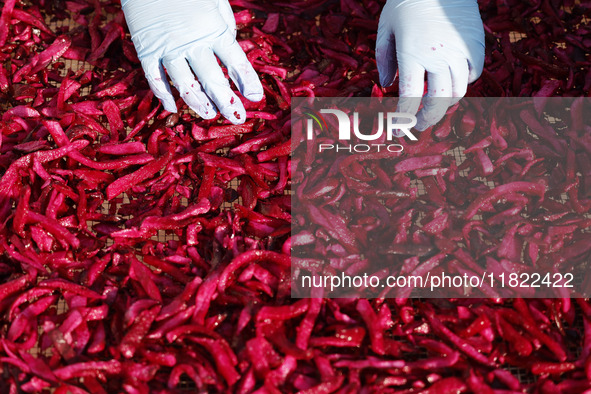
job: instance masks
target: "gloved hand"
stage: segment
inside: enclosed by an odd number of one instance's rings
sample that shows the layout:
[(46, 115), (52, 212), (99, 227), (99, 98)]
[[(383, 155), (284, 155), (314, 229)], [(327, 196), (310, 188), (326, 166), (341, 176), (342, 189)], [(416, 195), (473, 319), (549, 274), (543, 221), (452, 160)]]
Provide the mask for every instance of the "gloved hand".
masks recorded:
[(484, 62), (484, 30), (476, 0), (388, 0), (380, 16), (376, 48), (376, 58), (381, 85), (387, 87), (393, 83), (396, 75), (396, 62), (398, 67), (400, 100), (398, 105), (397, 112), (417, 113), (424, 90), (424, 75), (427, 71), (428, 90), (423, 101), (423, 108), (417, 116), (416, 129), (422, 131), (441, 120), (448, 107), (456, 103), (465, 95), (468, 83), (475, 81), (481, 74)]
[(216, 108), (234, 124), (244, 123), (246, 117), (245, 110), (239, 98), (234, 94), (217, 61), (216, 55), (228, 69), (228, 73), (244, 97), (252, 101), (260, 101), (263, 96), (263, 88), (252, 66), (236, 40), (236, 24), (232, 10), (227, 0), (122, 0), (122, 8), (139, 58), (151, 89), (161, 101), (167, 111), (178, 112), (164, 71), (164, 67), (183, 100), (200, 116), (206, 119), (212, 119), (216, 114)]

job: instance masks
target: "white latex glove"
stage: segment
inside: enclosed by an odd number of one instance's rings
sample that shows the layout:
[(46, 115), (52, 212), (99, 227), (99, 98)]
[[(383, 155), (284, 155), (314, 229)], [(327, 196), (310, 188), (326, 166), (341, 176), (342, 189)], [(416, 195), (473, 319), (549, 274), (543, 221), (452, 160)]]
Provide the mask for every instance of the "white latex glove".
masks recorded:
[(376, 58), (381, 85), (387, 87), (393, 83), (396, 75), (396, 62), (398, 67), (400, 100), (398, 105), (397, 112), (417, 113), (424, 90), (424, 76), (427, 71), (428, 90), (423, 101), (423, 108), (417, 116), (416, 129), (422, 131), (442, 119), (448, 107), (456, 103), (465, 95), (468, 83), (475, 81), (481, 74), (484, 62), (484, 30), (476, 0), (388, 0), (380, 16), (376, 48)]
[(216, 114), (216, 108), (234, 124), (244, 123), (246, 116), (245, 110), (239, 98), (234, 94), (217, 61), (216, 55), (228, 69), (228, 73), (244, 97), (252, 101), (260, 101), (263, 96), (263, 88), (252, 66), (236, 40), (236, 24), (232, 10), (227, 0), (122, 0), (122, 8), (139, 58), (151, 89), (169, 112), (178, 112), (164, 71), (164, 67), (183, 100), (200, 116), (206, 119), (212, 119)]

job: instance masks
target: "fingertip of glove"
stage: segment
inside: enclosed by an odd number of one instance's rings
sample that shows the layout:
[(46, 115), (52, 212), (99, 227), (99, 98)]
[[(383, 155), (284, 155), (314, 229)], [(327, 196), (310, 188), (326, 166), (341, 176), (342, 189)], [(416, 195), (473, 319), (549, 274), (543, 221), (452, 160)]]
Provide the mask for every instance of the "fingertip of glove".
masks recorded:
[(206, 105), (191, 103), (192, 104), (187, 103), (192, 110), (200, 117), (203, 119), (208, 120), (212, 119), (216, 117), (217, 113), (216, 109), (211, 107), (206, 107)]
[(380, 84), (383, 88), (387, 88), (391, 86), (393, 84), (394, 80), (391, 75), (388, 75), (384, 77), (380, 77)]
[(422, 132), (424, 131), (431, 126), (431, 125), (426, 122), (417, 122), (416, 126), (414, 127), (417, 131)]
[(209, 110), (201, 108), (199, 109), (192, 108), (200, 117), (206, 120), (209, 120), (215, 118), (217, 111), (213, 110)]
[(239, 108), (234, 105), (232, 106), (228, 106), (224, 108), (220, 108), (221, 114), (233, 124), (237, 125), (245, 123), (246, 118), (246, 113), (243, 108)]
[(234, 114), (231, 116), (226, 116), (226, 120), (227, 118), (231, 123), (235, 125), (239, 125), (244, 124), (246, 120), (246, 115), (242, 116), (238, 114)]
[(474, 82), (477, 80), (478, 80), (482, 73), (482, 70), (478, 71), (471, 68), (470, 69), (468, 80), (468, 82), (469, 84)]
[(265, 95), (261, 92), (258, 92), (254, 93), (249, 93), (245, 95), (245, 98), (252, 102), (258, 102), (262, 100), (264, 96)]
[(172, 113), (177, 113), (177, 109), (176, 104), (172, 101), (166, 100), (162, 100), (162, 103), (165, 110)]

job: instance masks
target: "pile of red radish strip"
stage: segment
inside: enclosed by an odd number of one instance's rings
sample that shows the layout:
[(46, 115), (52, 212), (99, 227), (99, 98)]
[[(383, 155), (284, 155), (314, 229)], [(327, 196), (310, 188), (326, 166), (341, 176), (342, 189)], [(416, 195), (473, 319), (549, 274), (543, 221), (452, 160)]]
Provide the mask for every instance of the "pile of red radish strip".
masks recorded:
[[(380, 87), (373, 53), (381, 1), (363, 0), (278, 2), (231, 0), (238, 25), (239, 42), (264, 82), (265, 99), (256, 105), (245, 100), (248, 122), (236, 127), (219, 118), (204, 121), (183, 110), (180, 116), (165, 112), (149, 89), (127, 32), (118, 0), (41, 0), (36, 2), (4, 0), (0, 18), (0, 392), (105, 393), (181, 392), (188, 386), (203, 392), (276, 393), (301, 391), (311, 393), (392, 392), (402, 393), (497, 392), (576, 393), (591, 389), (591, 303), (584, 299), (291, 299), (290, 290), (291, 207), (290, 202), (290, 101), (293, 96), (396, 96), (397, 87), (384, 92)], [(486, 30), (486, 61), (484, 75), (468, 89), (469, 96), (589, 96), (591, 89), (589, 3), (573, 1), (479, 1)], [(503, 159), (512, 173), (561, 178), (570, 202), (547, 221), (547, 227), (562, 227), (551, 232), (554, 252), (570, 251), (573, 258), (590, 258), (589, 222), (565, 223), (569, 213), (589, 213), (591, 134), (588, 129), (562, 136), (541, 135), (538, 147), (520, 147), (515, 135), (486, 133), (467, 124), (461, 136), (436, 128), (424, 134), (470, 147), (476, 177), (494, 174), (504, 153), (518, 152)], [(517, 238), (530, 235), (521, 225), (503, 229)], [(422, 171), (411, 162), (400, 163), (400, 170)], [(565, 226), (582, 234), (570, 239)], [(427, 183), (438, 187), (435, 173)], [(469, 203), (461, 205), (470, 219)], [(433, 194), (445, 202), (448, 194)], [(436, 149), (423, 143), (419, 149)]]

